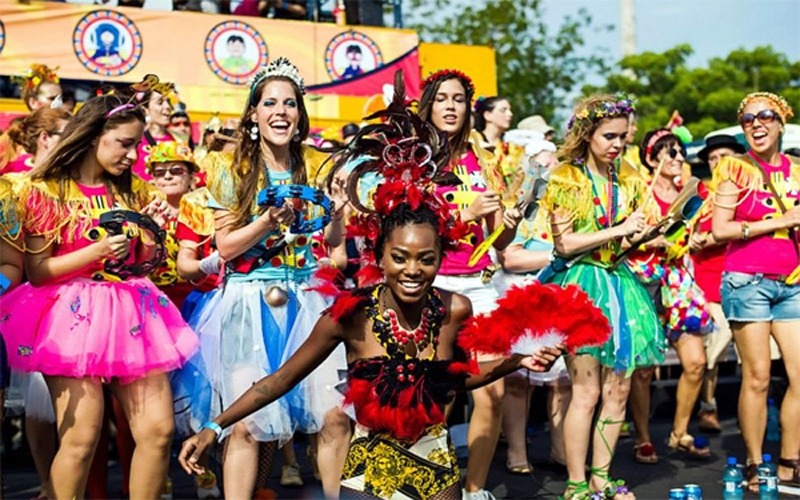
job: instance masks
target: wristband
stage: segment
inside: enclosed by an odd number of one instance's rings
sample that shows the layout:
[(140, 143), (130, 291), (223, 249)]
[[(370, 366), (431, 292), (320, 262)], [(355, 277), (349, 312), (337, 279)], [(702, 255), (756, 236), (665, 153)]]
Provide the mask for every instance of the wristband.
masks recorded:
[(207, 422), (201, 426), (201, 430), (204, 429), (209, 429), (213, 431), (218, 439), (221, 437), (222, 431), (222, 427), (216, 423), (212, 421), (208, 421), (210, 422)]
[(11, 284), (10, 280), (1, 272), (0, 273), (0, 297), (6, 291), (10, 288)]
[(212, 275), (218, 273), (220, 268), (219, 264), (221, 259), (220, 255), (218, 251), (215, 251), (208, 256), (200, 260), (199, 264), (199, 268), (202, 273), (206, 275)]
[(750, 236), (750, 226), (748, 222), (742, 222), (741, 227), (742, 236), (742, 240), (748, 240)]

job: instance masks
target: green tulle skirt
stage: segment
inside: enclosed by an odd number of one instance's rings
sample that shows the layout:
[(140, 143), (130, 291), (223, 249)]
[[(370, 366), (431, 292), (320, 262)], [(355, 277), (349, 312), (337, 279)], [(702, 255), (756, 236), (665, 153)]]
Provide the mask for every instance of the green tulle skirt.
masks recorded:
[(662, 327), (647, 291), (626, 266), (621, 266), (611, 273), (605, 268), (583, 262), (579, 262), (566, 269), (550, 274), (542, 280), (547, 283), (553, 283), (563, 286), (574, 284), (584, 290), (609, 319), (612, 327), (612, 332), (609, 338), (602, 346), (580, 349), (575, 354), (587, 354), (595, 358), (604, 366), (629, 375), (637, 368), (659, 365), (664, 361), (667, 344)]

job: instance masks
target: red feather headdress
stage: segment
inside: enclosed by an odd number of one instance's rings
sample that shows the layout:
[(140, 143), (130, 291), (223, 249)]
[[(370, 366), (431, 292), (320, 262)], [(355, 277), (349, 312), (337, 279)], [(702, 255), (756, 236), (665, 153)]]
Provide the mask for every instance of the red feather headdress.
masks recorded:
[[(449, 153), (446, 134), (442, 133), (411, 110), (406, 101), (404, 81), (402, 71), (395, 73), (394, 93), (393, 100), (387, 108), (366, 118), (367, 121), (380, 120), (380, 122), (364, 127), (353, 139), (328, 174), (327, 182), (330, 189), (339, 170), (353, 164), (357, 165), (348, 176), (346, 188), (350, 201), (359, 212), (349, 220), (348, 236), (363, 238), (367, 249), (362, 254), (361, 270), (357, 276), (359, 286), (366, 286), (380, 282), (382, 275), (375, 265), (373, 246), (380, 231), (382, 217), (389, 214), (402, 204), (408, 204), (413, 210), (425, 205), (438, 215), (439, 223), (439, 232), (444, 241), (444, 250), (455, 248), (459, 239), (467, 234), (467, 227), (451, 213), (445, 200), (435, 192), (434, 178), (442, 165), (448, 165)], [(359, 196), (359, 182), (366, 174), (376, 174), (380, 180), (372, 198), (372, 207), (366, 207)]]

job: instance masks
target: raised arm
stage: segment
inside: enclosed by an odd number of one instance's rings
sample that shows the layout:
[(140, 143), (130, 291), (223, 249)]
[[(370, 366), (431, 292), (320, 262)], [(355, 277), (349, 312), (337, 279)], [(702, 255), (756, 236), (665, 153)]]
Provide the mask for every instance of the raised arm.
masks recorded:
[[(344, 328), (326, 314), (318, 321), (309, 337), (289, 359), (285, 364), (272, 374), (258, 381), (240, 397), (225, 411), (215, 419), (213, 423), (224, 429), (264, 407), (287, 393), (324, 361), (345, 338)], [(179, 457), (180, 464), (188, 474), (201, 474), (206, 470), (197, 463), (217, 437), (216, 432), (205, 426), (199, 433), (184, 442)]]

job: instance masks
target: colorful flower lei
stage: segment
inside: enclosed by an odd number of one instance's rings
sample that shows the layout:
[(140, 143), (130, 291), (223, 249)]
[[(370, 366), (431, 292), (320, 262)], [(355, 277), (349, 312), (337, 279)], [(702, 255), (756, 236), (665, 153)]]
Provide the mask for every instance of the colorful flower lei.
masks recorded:
[(576, 125), (591, 123), (604, 118), (612, 118), (622, 116), (628, 116), (636, 111), (636, 105), (633, 99), (621, 94), (616, 96), (616, 100), (612, 101), (606, 101), (592, 109), (586, 108), (575, 114), (573, 114), (568, 123), (567, 128), (568, 134)]
[(445, 70), (440, 70), (432, 74), (422, 83), (421, 88), (424, 92), (425, 88), (439, 79), (448, 79), (451, 77), (461, 78), (462, 82), (466, 82), (467, 86), (466, 90), (467, 96), (471, 99), (475, 92), (475, 87), (471, 78), (461, 71), (453, 69), (443, 69)]

